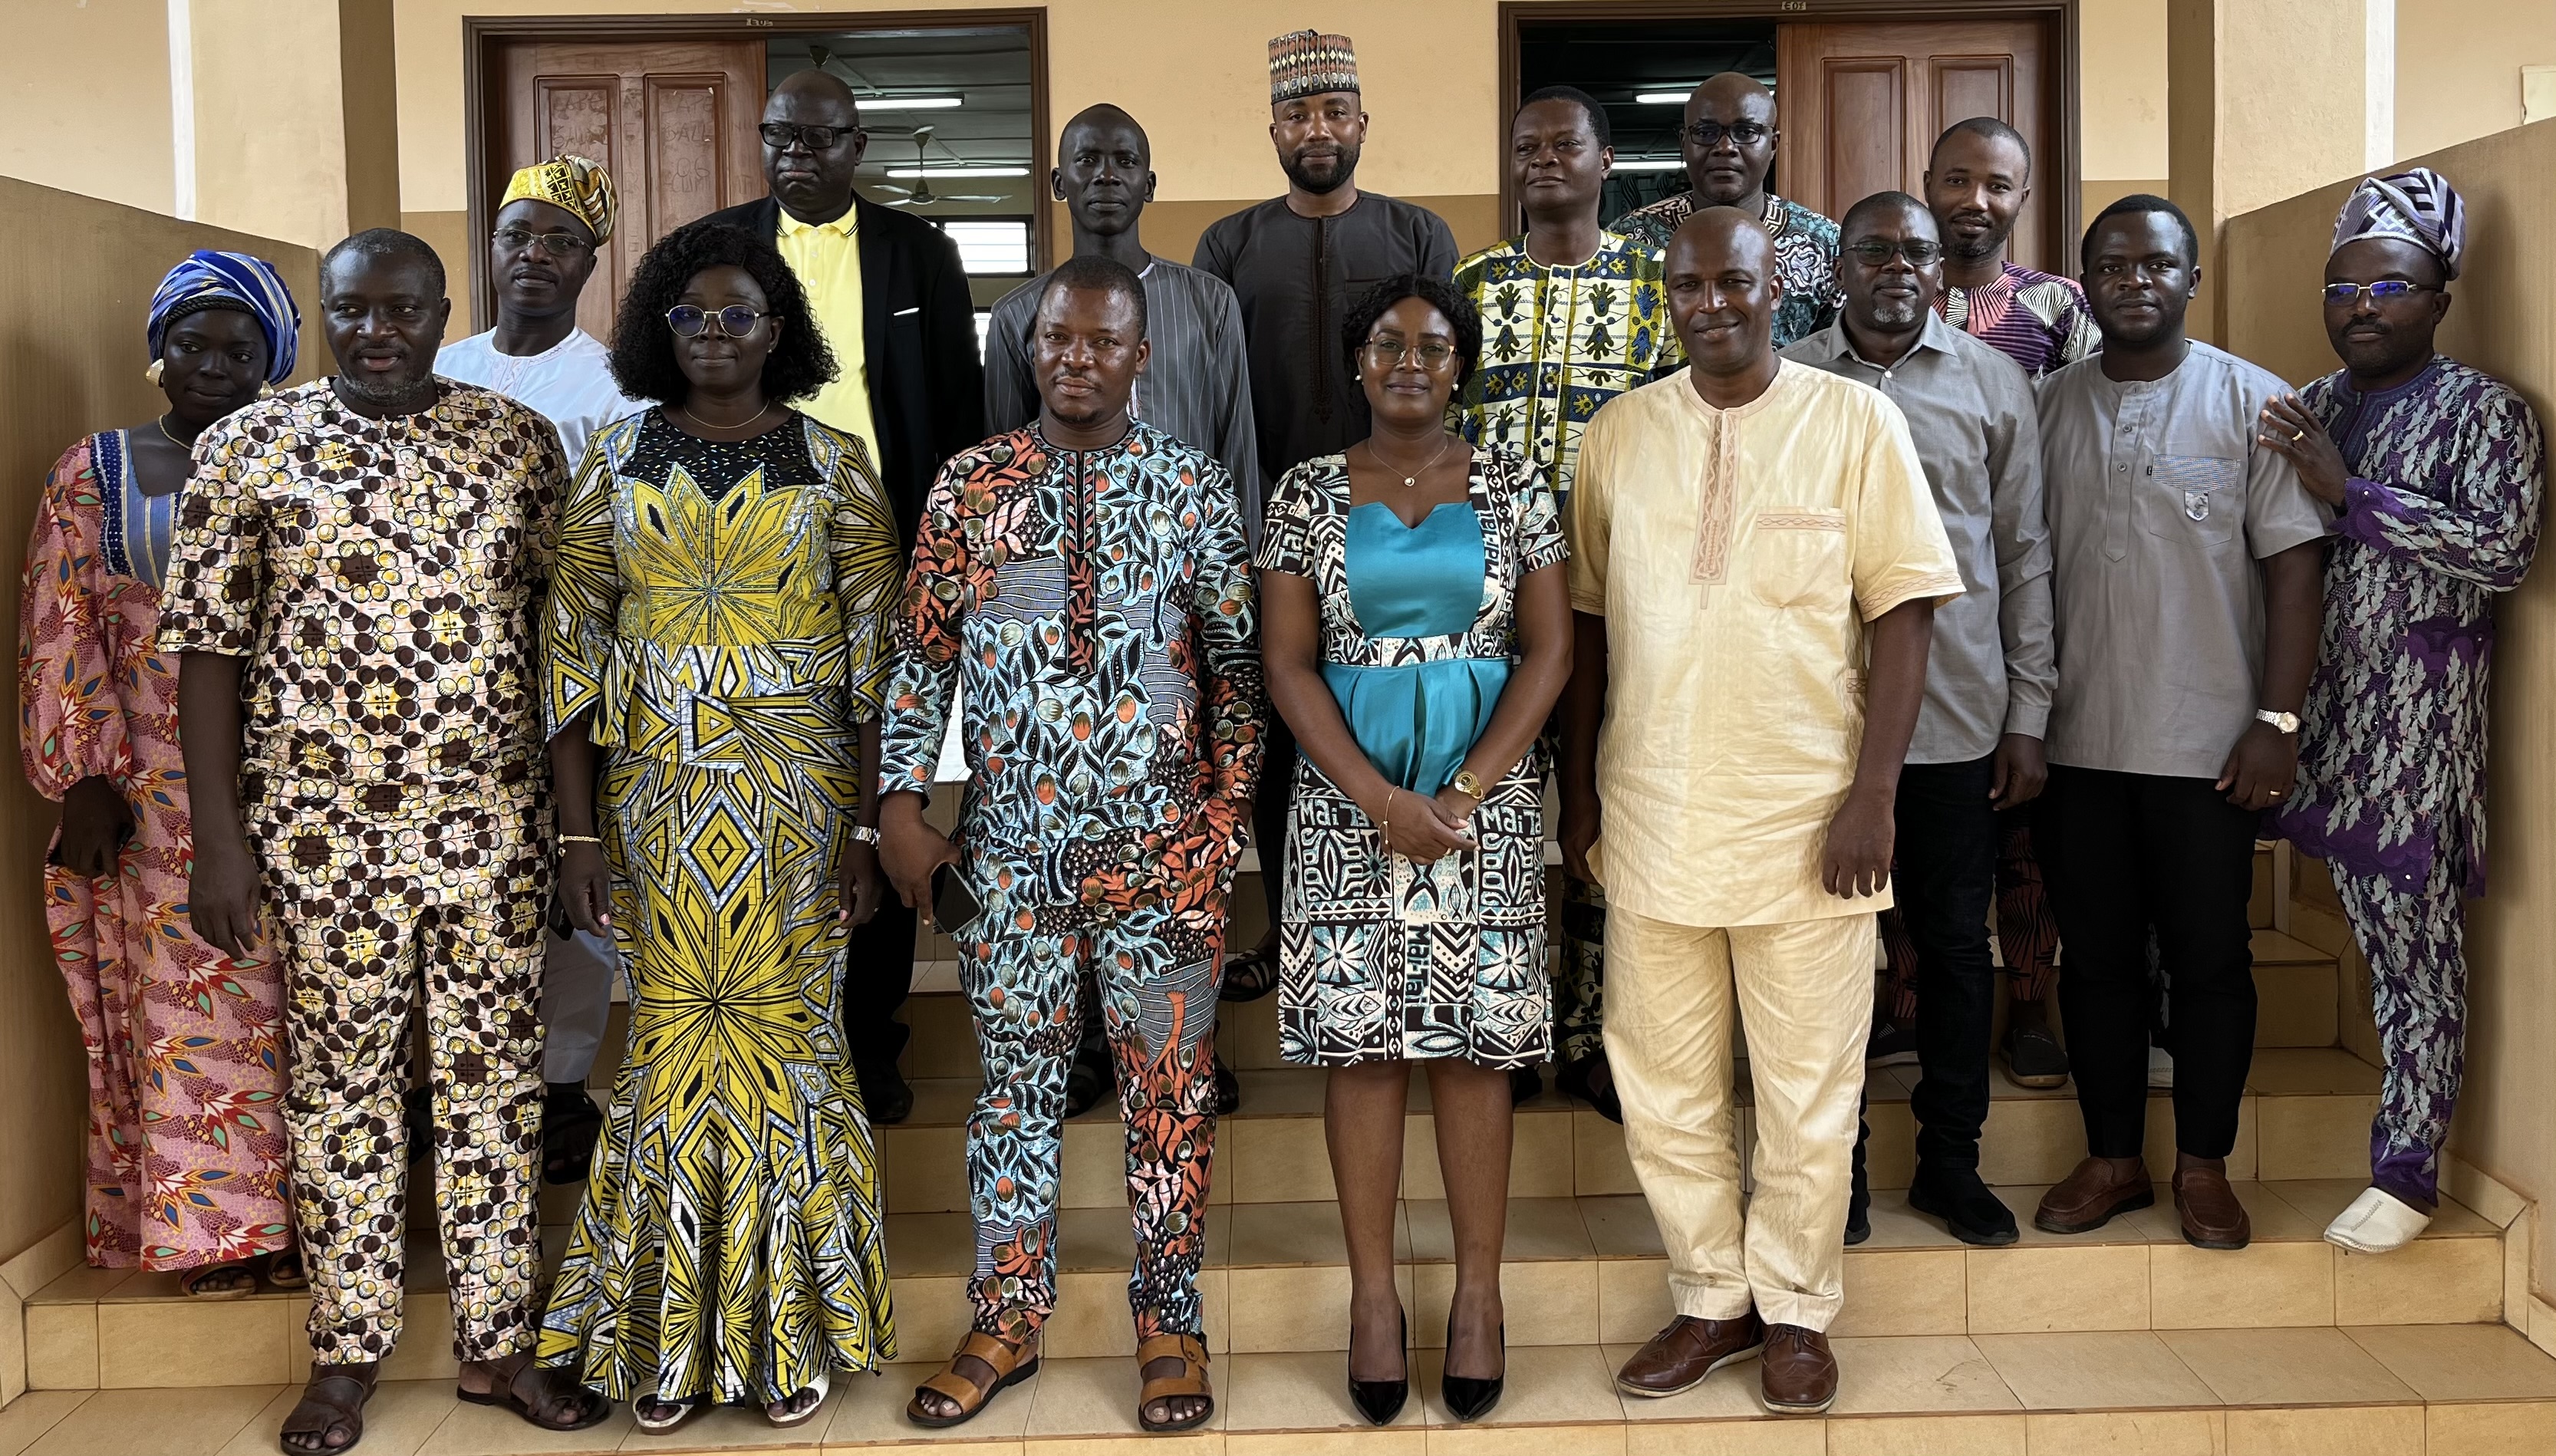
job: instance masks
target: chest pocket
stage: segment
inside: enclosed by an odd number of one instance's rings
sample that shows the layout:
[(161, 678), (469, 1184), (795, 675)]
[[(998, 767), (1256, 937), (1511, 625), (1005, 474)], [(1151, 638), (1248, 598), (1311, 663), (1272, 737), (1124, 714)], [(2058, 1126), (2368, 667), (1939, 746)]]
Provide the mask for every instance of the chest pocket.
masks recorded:
[(1782, 507), (1756, 512), (1739, 561), (1748, 589), (1767, 604), (1783, 608), (1836, 609), (1846, 605), (1852, 594), (1846, 514), (1839, 510), (1802, 507)]
[(2239, 460), (2200, 456), (2161, 455), (2154, 457), (2139, 479), (2135, 495), (2140, 523), (2152, 536), (2207, 546), (2222, 545), (2234, 539), (2243, 511), (2243, 463)]

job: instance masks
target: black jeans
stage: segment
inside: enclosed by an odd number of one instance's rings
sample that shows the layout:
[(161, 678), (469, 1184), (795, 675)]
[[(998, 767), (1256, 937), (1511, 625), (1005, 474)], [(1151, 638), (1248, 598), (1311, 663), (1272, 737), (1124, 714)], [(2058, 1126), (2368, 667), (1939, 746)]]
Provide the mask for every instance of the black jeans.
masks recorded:
[(845, 1048), (856, 1070), (893, 1070), (911, 1031), (894, 1016), (910, 993), (917, 956), (917, 912), (905, 906), (893, 888), (883, 883), (879, 907), (871, 920), (850, 932), (840, 1009)]
[(1964, 762), (1904, 766), (1895, 803), (1894, 900), (1917, 953), (1917, 1042), (1921, 1076), (1912, 1098), (1918, 1165), (1922, 1168), (1977, 1169), (1981, 1134), (1989, 1105), (1989, 1061), (1997, 982), (1986, 922), (1994, 895), (1999, 829), (1990, 798), (1993, 755)]
[(2052, 766), (2033, 832), (2068, 959), (2057, 996), (2092, 1156), (2123, 1158), (2141, 1155), (2148, 1096), (2146, 1065), (2152, 1005), (2146, 950), (2153, 930), (2166, 983), (2177, 1147), (2191, 1157), (2224, 1158), (2232, 1149), (2253, 1045), (2257, 1002), (2251, 968), (2248, 910), (2258, 814), (2233, 806), (2211, 780)]

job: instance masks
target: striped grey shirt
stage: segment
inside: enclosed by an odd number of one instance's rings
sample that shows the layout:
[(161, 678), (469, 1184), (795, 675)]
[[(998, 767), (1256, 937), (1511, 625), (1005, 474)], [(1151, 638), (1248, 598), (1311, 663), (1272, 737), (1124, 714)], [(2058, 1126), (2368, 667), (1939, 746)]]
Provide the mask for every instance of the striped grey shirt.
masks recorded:
[[(1247, 533), (1256, 544), (1261, 526), (1261, 491), (1242, 321), (1231, 290), (1215, 276), (1157, 257), (1143, 270), (1150, 357), (1131, 402), (1133, 415), (1214, 458), (1228, 470), (1240, 495)], [(1032, 335), (1038, 302), (1049, 275), (1043, 274), (1006, 295), (991, 311), (984, 371), (986, 422), (989, 434), (1017, 429), (1039, 417), (1041, 400), (1032, 366)]]

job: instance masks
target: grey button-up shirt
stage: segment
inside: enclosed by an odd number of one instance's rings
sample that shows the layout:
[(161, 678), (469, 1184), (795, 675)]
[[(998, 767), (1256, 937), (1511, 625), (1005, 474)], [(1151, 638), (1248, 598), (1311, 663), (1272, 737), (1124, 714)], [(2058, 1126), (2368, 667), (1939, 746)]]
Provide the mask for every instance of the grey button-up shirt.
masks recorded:
[(2283, 456), (2255, 445), (2256, 420), (2266, 400), (2288, 387), (2271, 372), (2196, 340), (2181, 365), (2157, 381), (2115, 381), (2103, 374), (2101, 352), (2044, 377), (2038, 391), (2047, 509), (2056, 555), (2054, 583), (2060, 679), (2047, 741), (2050, 761), (2076, 767), (2214, 780), (2258, 708), (2266, 616), (2259, 561), (2324, 536), (2327, 518)]
[(2043, 737), (2058, 678), (2053, 634), (2052, 556), (2044, 512), (2039, 432), (2031, 384), (2014, 361), (1929, 313), (1917, 345), (1888, 369), (1857, 357), (1842, 323), (1831, 325), (1783, 350), (1783, 356), (1877, 388), (1901, 407), (1956, 556), (1965, 592), (1936, 610), (1923, 705), (1907, 756), (1913, 764), (1965, 762), (1991, 754), (2003, 732)]

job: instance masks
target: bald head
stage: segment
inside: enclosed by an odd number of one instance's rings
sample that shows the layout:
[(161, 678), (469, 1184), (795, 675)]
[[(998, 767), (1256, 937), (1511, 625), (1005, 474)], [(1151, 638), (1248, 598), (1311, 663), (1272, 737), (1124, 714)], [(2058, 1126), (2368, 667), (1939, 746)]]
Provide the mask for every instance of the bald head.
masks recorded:
[(1672, 238), (1664, 254), (1673, 326), (1699, 373), (1728, 377), (1771, 367), (1773, 314), (1783, 294), (1772, 240), (1758, 219), (1733, 207), (1708, 207), (1693, 214)]
[[(836, 103), (857, 122), (857, 97), (847, 82), (822, 67), (811, 67), (788, 74), (774, 89), (772, 99), (775, 103), (786, 97)], [(768, 105), (767, 116), (772, 114)]]
[(763, 112), (763, 155), (767, 184), (782, 207), (801, 222), (821, 224), (841, 216), (851, 206), (853, 174), (866, 148), (854, 94), (845, 82), (825, 69), (814, 67), (791, 73), (775, 87)]
[(1066, 202), (1075, 227), (1077, 254), (1088, 251), (1087, 242), (1132, 233), (1144, 206), (1154, 196), (1155, 178), (1150, 166), (1150, 141), (1142, 127), (1129, 113), (1114, 104), (1100, 103), (1085, 108), (1069, 121), (1061, 134), (1057, 165), (1050, 173), (1053, 196)]
[(1774, 161), (1778, 136), (1774, 96), (1763, 84), (1742, 72), (1726, 71), (1708, 78), (1695, 88), (1685, 104), (1682, 150), (1693, 195), (1701, 205), (1759, 206), (1764, 180)]

